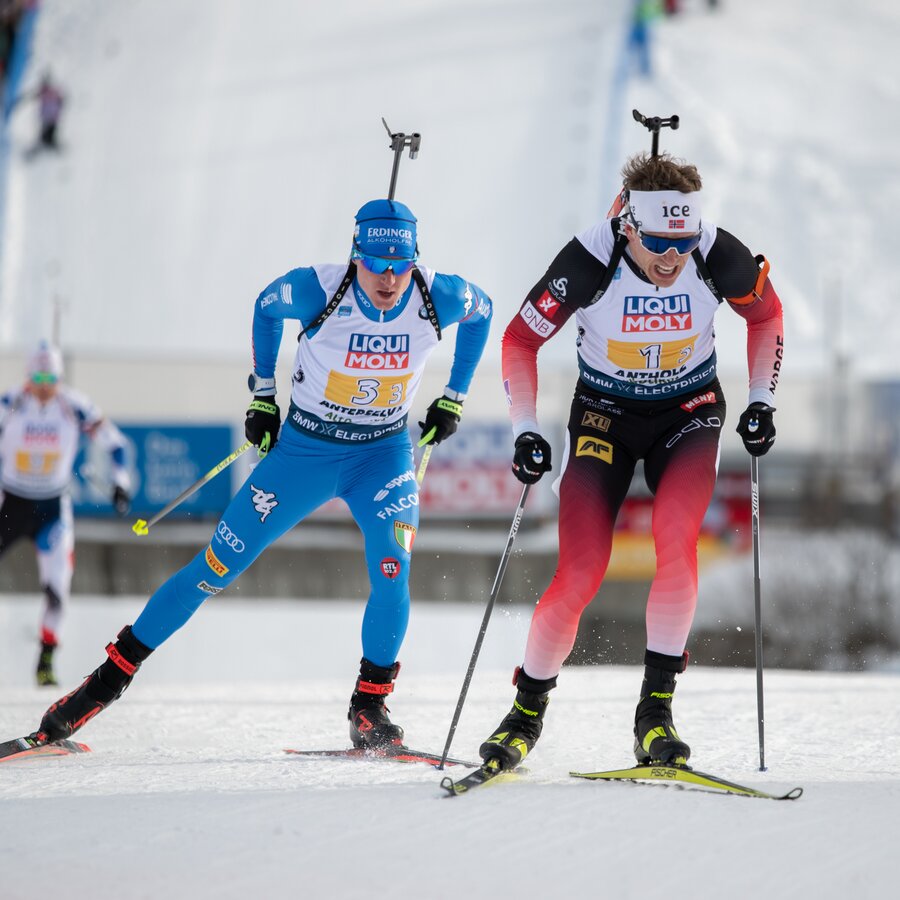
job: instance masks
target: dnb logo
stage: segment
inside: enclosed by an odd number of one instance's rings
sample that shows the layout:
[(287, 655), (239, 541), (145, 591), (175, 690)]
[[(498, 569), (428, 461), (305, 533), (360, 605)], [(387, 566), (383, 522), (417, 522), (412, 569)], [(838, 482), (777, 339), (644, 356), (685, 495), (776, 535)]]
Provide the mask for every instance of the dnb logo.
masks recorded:
[(526, 302), (522, 307), (519, 314), (521, 318), (525, 321), (529, 328), (541, 337), (548, 337), (556, 330), (557, 326), (544, 317), (531, 303)]
[(409, 336), (405, 334), (395, 335), (376, 335), (353, 333), (350, 337), (348, 352), (345, 359), (345, 367), (353, 369), (380, 370), (396, 370), (408, 368), (409, 363)]
[(609, 443), (589, 435), (583, 435), (578, 437), (576, 448), (576, 457), (589, 456), (597, 458), (604, 462), (611, 464), (613, 457), (613, 446)]
[(384, 558), (381, 562), (381, 568), (383, 575), (389, 579), (394, 579), (399, 575), (401, 567), (399, 560), (392, 558)]

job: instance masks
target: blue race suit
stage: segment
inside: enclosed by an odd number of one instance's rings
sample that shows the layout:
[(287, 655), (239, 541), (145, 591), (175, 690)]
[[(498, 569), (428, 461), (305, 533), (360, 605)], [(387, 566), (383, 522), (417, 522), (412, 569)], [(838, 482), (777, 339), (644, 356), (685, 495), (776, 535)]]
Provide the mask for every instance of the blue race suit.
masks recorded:
[[(276, 445), (257, 466), (221, 516), (209, 545), (154, 593), (133, 626), (134, 636), (154, 649), (182, 626), (207, 598), (226, 588), (266, 547), (324, 503), (338, 496), (346, 502), (363, 535), (371, 590), (362, 627), (363, 655), (379, 667), (394, 664), (407, 628), (410, 601), (408, 585), (411, 551), (418, 525), (418, 498), (412, 447), (405, 421), (427, 357), (439, 340), (417, 285), (413, 280), (396, 306), (388, 312), (376, 311), (355, 279), (337, 309), (319, 326), (302, 332), (294, 365), (291, 408)], [(285, 318), (299, 319), (305, 329), (317, 319), (347, 271), (343, 265), (295, 269), (265, 288), (256, 301), (253, 324), (254, 373), (272, 379)], [(435, 273), (421, 267), (441, 329), (459, 322), (447, 395), (463, 400), (488, 337), (492, 302), (481, 289), (457, 276)]]

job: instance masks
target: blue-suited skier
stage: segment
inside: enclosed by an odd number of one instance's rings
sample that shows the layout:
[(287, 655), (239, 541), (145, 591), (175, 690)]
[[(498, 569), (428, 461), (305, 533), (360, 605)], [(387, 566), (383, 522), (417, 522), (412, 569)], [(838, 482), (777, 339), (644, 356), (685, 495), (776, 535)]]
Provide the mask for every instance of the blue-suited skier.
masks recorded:
[[(480, 288), (458, 276), (437, 273), (418, 264), (416, 219), (407, 206), (394, 200), (372, 200), (358, 211), (349, 264), (329, 264), (295, 269), (271, 283), (256, 299), (253, 318), (253, 367), (249, 385), (253, 394), (244, 429), (263, 457), (220, 518), (209, 544), (152, 595), (139, 617), (106, 647), (108, 658), (79, 687), (47, 709), (35, 737), (46, 742), (67, 738), (121, 695), (144, 660), (191, 617), (201, 604), (230, 585), (269, 545), (329, 499), (343, 498), (363, 533), (371, 591), (363, 618), (361, 666), (348, 711), (353, 745), (366, 748), (402, 743), (403, 729), (391, 722), (385, 703), (399, 668), (397, 658), (407, 627), (410, 601), (408, 585), (411, 553), (418, 525), (418, 493), (407, 416), (429, 357), (447, 326), (458, 323), (454, 358), (445, 394), (432, 402), (421, 425), (423, 441), (436, 444), (456, 432), (466, 394), (488, 336), (492, 302)], [(299, 320), (301, 328), (293, 370), (290, 404), (283, 427), (276, 397), (275, 367), (285, 319)]]

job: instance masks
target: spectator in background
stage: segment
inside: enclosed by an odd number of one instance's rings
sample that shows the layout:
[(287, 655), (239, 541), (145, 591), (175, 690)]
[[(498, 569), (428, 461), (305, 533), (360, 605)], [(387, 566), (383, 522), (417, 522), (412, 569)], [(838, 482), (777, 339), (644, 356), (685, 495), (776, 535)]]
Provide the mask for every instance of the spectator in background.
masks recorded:
[(0, 558), (19, 538), (28, 537), (36, 547), (40, 583), (45, 596), (45, 609), (41, 625), (41, 650), (36, 673), (38, 685), (57, 685), (52, 665), (61, 616), (69, 597), (74, 565), (74, 540), (71, 499), (68, 487), (82, 434), (101, 441), (110, 453), (112, 464), (112, 502), (119, 515), (127, 514), (130, 504), (130, 478), (125, 466), (125, 440), (118, 428), (105, 418), (87, 397), (60, 383), (63, 373), (62, 353), (55, 347), (43, 341), (28, 360), (26, 384), (0, 395)]
[(65, 101), (64, 95), (60, 89), (51, 79), (48, 72), (43, 78), (37, 93), (39, 102), (40, 142), (45, 148), (59, 150), (56, 131)]
[(651, 35), (650, 28), (652, 20), (661, 14), (659, 0), (634, 0), (631, 25), (628, 36), (627, 46), (629, 58), (633, 60), (639, 73), (648, 78), (652, 76), (652, 70), (650, 46)]
[(37, 142), (28, 152), (29, 157), (33, 156), (43, 149), (57, 151), (61, 149), (58, 140), (57, 131), (63, 108), (65, 104), (65, 96), (58, 84), (54, 82), (50, 73), (45, 72), (37, 89), (31, 92), (22, 95), (21, 99), (26, 100), (36, 99), (38, 103), (39, 123), (40, 130)]

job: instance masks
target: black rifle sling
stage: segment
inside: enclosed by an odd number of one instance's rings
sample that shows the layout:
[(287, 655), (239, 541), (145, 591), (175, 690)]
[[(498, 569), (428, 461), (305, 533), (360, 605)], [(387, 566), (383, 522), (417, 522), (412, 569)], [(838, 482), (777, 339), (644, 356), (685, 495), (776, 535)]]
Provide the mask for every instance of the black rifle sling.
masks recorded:
[[(616, 238), (605, 273), (593, 298), (591, 304), (598, 302), (609, 287), (614, 277), (628, 240), (619, 230), (619, 219), (613, 219), (610, 223), (616, 234)], [(701, 280), (720, 303), (725, 299), (715, 282), (710, 272), (705, 260), (698, 247), (691, 254)]]
[(693, 250), (691, 255), (697, 269), (698, 274), (705, 285), (716, 298), (720, 304), (725, 298), (717, 286), (711, 274), (705, 259), (701, 253), (698, 247)]
[[(356, 264), (351, 261), (338, 289), (317, 317), (305, 328), (300, 331), (297, 338), (298, 342), (307, 333), (321, 326), (337, 308), (354, 280), (356, 272)], [(424, 306), (429, 319), (437, 334), (438, 340), (441, 340), (441, 329), (431, 296), (423, 275), (416, 266), (412, 271), (413, 278), (422, 295)]]
[(306, 334), (322, 325), (329, 316), (336, 310), (353, 281), (355, 277), (356, 269), (355, 263), (351, 262), (342, 280), (340, 285), (335, 293), (320, 313), (307, 327), (300, 331), (297, 338), (298, 342)]
[(627, 244), (627, 239), (620, 229), (620, 221), (617, 217), (611, 220), (611, 227), (616, 235), (613, 248), (603, 276), (589, 305), (597, 303), (603, 296), (611, 284)]
[(424, 277), (418, 267), (412, 268), (412, 276), (422, 296), (424, 308), (437, 336), (439, 342), (442, 337), (441, 327), (436, 313), (430, 292)]

